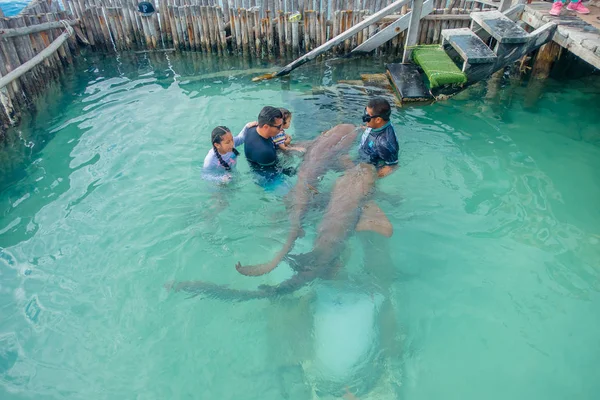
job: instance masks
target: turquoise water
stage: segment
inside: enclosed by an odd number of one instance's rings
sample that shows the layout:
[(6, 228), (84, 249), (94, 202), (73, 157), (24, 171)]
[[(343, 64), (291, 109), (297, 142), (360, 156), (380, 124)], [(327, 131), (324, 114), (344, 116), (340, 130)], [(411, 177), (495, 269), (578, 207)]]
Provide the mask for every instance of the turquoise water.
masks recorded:
[(29, 1), (14, 1), (12, 0), (8, 1), (4, 0), (0, 0), (0, 8), (3, 12), (5, 16), (12, 16), (16, 15), (24, 8), (29, 4)]
[[(0, 186), (0, 399), (334, 399), (349, 391), (361, 399), (595, 399), (600, 388), (599, 258), (600, 254), (600, 130), (598, 126), (600, 84), (597, 78), (564, 82), (547, 81), (543, 88), (506, 81), (495, 95), (481, 84), (451, 100), (425, 107), (397, 108), (392, 117), (401, 141), (400, 170), (379, 183), (375, 199), (395, 226), (391, 240), (364, 233), (350, 237), (345, 266), (336, 282), (318, 282), (286, 298), (238, 303), (166, 292), (164, 282), (196, 279), (250, 289), (264, 283), (275, 284), (292, 274), (286, 263), (264, 278), (241, 277), (233, 267), (238, 260), (250, 263), (265, 261), (286, 236), (287, 218), (281, 192), (265, 192), (250, 180), (246, 160), (240, 160), (238, 180), (228, 189), (218, 189), (199, 178), (211, 128), (224, 123), (236, 132), (266, 104), (288, 106), (294, 113), (291, 135), (305, 140), (338, 122), (358, 123), (368, 94), (336, 81), (358, 79), (359, 71), (383, 72), (381, 61), (331, 61), (301, 68), (289, 81), (248, 82), (248, 75), (264, 73), (265, 66), (232, 60), (216, 60), (195, 55), (141, 55), (83, 59), (76, 72), (63, 78), (64, 91), (54, 90), (40, 102), (38, 115), (10, 133)], [(318, 208), (307, 216), (306, 237), (299, 239), (293, 253), (309, 252), (321, 214)], [(325, 193), (338, 175), (329, 173), (321, 186)]]

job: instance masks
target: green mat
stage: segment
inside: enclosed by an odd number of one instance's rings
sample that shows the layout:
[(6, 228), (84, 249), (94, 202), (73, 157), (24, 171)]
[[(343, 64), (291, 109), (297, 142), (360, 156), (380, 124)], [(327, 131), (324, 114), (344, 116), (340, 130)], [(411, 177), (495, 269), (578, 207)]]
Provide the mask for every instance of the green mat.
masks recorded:
[(423, 69), (430, 82), (430, 88), (434, 88), (442, 85), (453, 84), (462, 84), (467, 82), (467, 77), (454, 63), (442, 48), (438, 45), (415, 46), (412, 52), (413, 61)]

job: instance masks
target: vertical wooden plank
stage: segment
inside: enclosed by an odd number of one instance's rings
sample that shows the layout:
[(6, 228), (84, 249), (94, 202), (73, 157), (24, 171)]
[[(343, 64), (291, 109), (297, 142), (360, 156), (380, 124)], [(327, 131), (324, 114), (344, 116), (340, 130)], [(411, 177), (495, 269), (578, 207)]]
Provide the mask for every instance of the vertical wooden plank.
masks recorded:
[(180, 8), (183, 13), (182, 16), (183, 20), (182, 21), (185, 25), (185, 29), (189, 44), (189, 50), (196, 51), (196, 39), (194, 33), (193, 23), (192, 18), (190, 7), (189, 5), (184, 5)]
[[(195, 1), (197, 2), (189, 7), (192, 15), (194, 25), (194, 29), (196, 41), (196, 46), (198, 49), (198, 51), (202, 51), (208, 53), (210, 52), (210, 34), (209, 36), (207, 21), (203, 20), (202, 7), (199, 1)], [(234, 35), (234, 32), (231, 33)]]
[(170, 25), (173, 42), (173, 46), (176, 50), (181, 48), (181, 39), (177, 27), (176, 15), (175, 11), (175, 7), (173, 0), (168, 0), (167, 7), (167, 13)]
[(127, 49), (126, 41), (125, 36), (125, 32), (123, 29), (123, 19), (121, 13), (121, 8), (113, 7), (112, 11), (115, 27), (117, 32), (116, 32), (118, 39), (118, 44), (120, 49), (123, 50)]
[(119, 2), (120, 4), (119, 10), (121, 25), (124, 37), (123, 36), (125, 48), (130, 49), (134, 48), (135, 38), (132, 29), (132, 22), (130, 18), (130, 13), (128, 5), (126, 1), (122, 1), (124, 2)]
[[(436, 21), (426, 21), (428, 22), (426, 26), (426, 44), (432, 44), (433, 40), (434, 30), (434, 28)], [(435, 5), (437, 0), (434, 0), (434, 10), (432, 14), (436, 13), (435, 9)]]
[(116, 10), (117, 21), (119, 25), (120, 29), (120, 33), (122, 36), (122, 40), (124, 49), (132, 49), (132, 42), (129, 28), (128, 11), (125, 4), (119, 4), (119, 6)]
[(248, 36), (247, 17), (247, 10), (243, 8), (239, 8), (240, 22), (240, 26), (242, 41), (242, 48), (244, 57), (249, 55), (249, 40)]
[[(346, 9), (345, 12), (345, 27), (344, 31), (348, 30), (352, 26), (353, 22), (353, 10), (350, 8), (350, 4), (347, 11)], [(352, 42), (353, 38), (349, 38), (344, 41), (344, 54), (346, 54), (350, 52), (352, 46)], [(353, 2), (352, 5), (353, 7)]]
[(185, 9), (182, 1), (176, 1), (177, 6), (176, 11), (176, 15), (178, 23), (178, 28), (180, 31), (180, 35), (183, 45), (182, 49), (188, 51), (191, 49), (190, 44), (190, 39), (188, 35), (187, 28), (187, 22), (185, 13)]
[(241, 20), (239, 17), (238, 11), (236, 9), (235, 18), (235, 22), (236, 42), (237, 50), (238, 54), (242, 54), (243, 50), (243, 44), (242, 40), (243, 36), (242, 33)]
[(283, 16), (282, 22), (283, 36), (284, 52), (286, 53), (290, 53), (292, 48), (292, 40), (291, 23), (289, 22), (290, 12), (286, 12)]
[(72, 14), (81, 19), (83, 23), (81, 27), (88, 41), (92, 47), (96, 48), (96, 36), (93, 31), (94, 27), (93, 23), (90, 19), (91, 13), (81, 7), (83, 0), (71, 0), (67, 3), (69, 4), (69, 8)]
[(309, 39), (310, 30), (309, 26), (310, 22), (310, 18), (308, 17), (307, 10), (303, 10), (303, 20), (302, 18), (303, 26), (303, 51), (307, 53), (310, 49), (310, 37)]
[(249, 55), (251, 56), (255, 55), (256, 52), (255, 37), (254, 18), (253, 13), (251, 10), (247, 10), (247, 23), (248, 37), (249, 51)]
[[(267, 15), (266, 25), (267, 29), (267, 52), (271, 57), (275, 52), (275, 41), (274, 37), (275, 33), (275, 22), (274, 24), (275, 19), (271, 18), (271, 14), (270, 11)], [(274, 16), (275, 12), (273, 12)]]
[(215, 9), (217, 16), (219, 32), (220, 37), (221, 41), (222, 50), (223, 54), (227, 54), (229, 52), (228, 51), (225, 28), (224, 17), (222, 8), (216, 5)]
[(310, 42), (309, 47), (311, 50), (315, 48), (316, 48), (316, 12), (313, 10), (309, 10), (309, 16), (308, 14), (309, 22), (309, 38)]
[(285, 46), (284, 42), (285, 38), (284, 33), (284, 13), (281, 9), (277, 14), (277, 33), (278, 45), (279, 55), (284, 58), (285, 50)]
[(300, 51), (300, 34), (299, 32), (300, 22), (291, 22), (291, 30), (292, 48), (292, 52), (294, 55), (298, 55)]
[(202, 33), (206, 46), (207, 53), (213, 53), (213, 44), (209, 24), (207, 6), (200, 5), (198, 11), (200, 15)]
[(96, 45), (98, 50), (108, 51), (108, 44), (106, 41), (105, 36), (101, 22), (99, 13), (99, 9), (93, 0), (88, 0), (87, 3), (88, 9), (90, 13), (91, 19), (94, 25), (94, 30), (96, 34)]
[(260, 10), (255, 10), (252, 12), (253, 16), (253, 20), (255, 39), (255, 49), (257, 58), (262, 58), (262, 45), (263, 39), (261, 36), (263, 32), (261, 31), (261, 27)]
[(133, 49), (138, 48), (140, 40), (137, 35), (137, 23), (135, 19), (132, 8), (132, 4), (130, 0), (120, 0), (122, 10), (123, 18), (125, 21), (124, 32), (126, 36), (126, 43), (128, 44), (128, 48)]
[[(0, 40), (0, 55), (2, 55), (0, 65), (0, 71), (4, 76), (19, 66), (20, 64), (13, 41), (9, 39), (4, 40)], [(10, 98), (16, 111), (20, 107), (26, 105), (26, 99), (24, 95), (23, 80), (23, 76), (6, 86), (6, 93)], [(0, 18), (0, 28), (8, 28), (7, 19), (5, 18)], [(19, 115), (18, 111), (13, 117), (18, 119)]]
[[(73, 62), (73, 58), (78, 52), (78, 48), (75, 33), (68, 38), (63, 46), (65, 49), (67, 56), (67, 60), (70, 66)], [(56, 11), (55, 14), (55, 20), (58, 21), (63, 20), (72, 19), (72, 17), (68, 15), (67, 11)], [(34, 54), (38, 54), (34, 52)]]
[[(185, 47), (185, 40), (182, 35), (181, 26), (179, 19), (177, 0), (168, 0), (169, 17), (171, 21), (171, 28), (174, 39), (174, 47), (182, 51)], [(143, 25), (140, 18), (140, 25), (143, 33)]]
[[(119, 50), (124, 50), (123, 36), (118, 17), (118, 13), (117, 8), (111, 6), (107, 9), (107, 13), (110, 19), (113, 34), (113, 38)], [(109, 4), (108, 2), (107, 0), (107, 4)]]
[[(35, 56), (30, 40), (25, 36), (19, 36), (6, 39), (8, 42), (12, 42), (17, 56), (16, 64), (13, 69), (25, 63)], [(41, 77), (38, 75), (39, 71), (32, 70), (22, 76), (20, 79), (25, 90), (26, 97), (32, 98), (38, 94), (38, 82), (42, 81)], [(23, 17), (17, 16), (6, 19), (7, 27), (12, 29), (24, 26)], [(57, 66), (53, 66), (55, 69)]]
[(206, 51), (204, 40), (202, 36), (201, 22), (199, 16), (199, 6), (195, 4), (189, 6), (190, 10), (192, 27), (195, 40), (195, 50), (199, 52)]
[(219, 38), (217, 30), (215, 27), (215, 23), (216, 23), (213, 11), (212, 6), (206, 5), (204, 10), (202, 10), (206, 12), (207, 23), (211, 45), (213, 49), (215, 54), (219, 54), (220, 50)]
[(222, 55), (223, 53), (223, 46), (221, 42), (221, 38), (219, 30), (219, 22), (218, 20), (215, 6), (209, 6), (209, 12), (211, 16), (212, 26), (216, 42), (217, 48), (218, 53)]
[[(49, 57), (50, 65), (49, 71), (50, 70), (54, 77), (57, 77), (56, 71), (58, 70), (58, 66), (62, 63), (57, 52), (54, 52), (52, 56)], [(50, 43), (56, 39), (56, 30), (48, 30), (43, 33), (43, 39), (46, 47), (50, 45)], [(41, 24), (48, 22), (48, 14), (44, 13), (39, 15)]]
[(101, 0), (94, 0), (94, 5), (95, 3), (99, 25), (102, 32), (105, 45), (108, 51), (113, 51), (113, 46), (108, 26), (108, 23), (105, 17), (104, 8), (100, 1)]
[(419, 24), (420, 18), (423, 2), (423, 0), (413, 0), (413, 5), (405, 46), (404, 45), (403, 63), (407, 62), (411, 59), (410, 48), (416, 44), (418, 39), (419, 33)]
[(233, 54), (237, 54), (238, 50), (237, 44), (236, 27), (236, 23), (235, 19), (233, 15), (234, 14), (234, 10), (230, 8), (227, 13), (228, 17), (229, 18), (224, 20), (229, 22), (230, 30), (230, 45), (231, 53)]
[(165, 0), (158, 0), (158, 6), (156, 9), (158, 10), (159, 14), (161, 29), (162, 42), (165, 47), (168, 48), (172, 46), (172, 34), (171, 29), (170, 22), (168, 18), (168, 13), (167, 8), (168, 2)]
[(153, 43), (152, 36), (150, 28), (147, 17), (141, 15), (139, 16), (140, 20), (139, 21), (141, 26), (142, 32), (143, 33), (145, 49), (153, 49)]
[(222, 0), (223, 7), (222, 9), (223, 13), (224, 21), (230, 21), (230, 9), (229, 0)]

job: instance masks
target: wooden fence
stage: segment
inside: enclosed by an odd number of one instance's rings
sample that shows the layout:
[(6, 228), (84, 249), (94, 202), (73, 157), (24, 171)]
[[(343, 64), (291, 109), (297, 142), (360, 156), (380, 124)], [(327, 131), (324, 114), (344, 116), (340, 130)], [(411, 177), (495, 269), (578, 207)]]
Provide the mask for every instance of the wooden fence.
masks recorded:
[[(392, 3), (392, 0), (169, 0), (149, 0), (157, 12), (146, 17), (139, 13), (137, 0), (65, 0), (72, 15), (81, 20), (88, 40), (94, 48), (105, 51), (144, 50), (173, 48), (185, 51), (198, 51), (215, 54), (229, 53), (255, 57), (296, 56), (307, 52), (348, 29), (376, 11)], [(475, 1), (459, 0), (434, 0), (434, 12), (421, 21), (420, 43), (439, 43), (441, 29), (468, 26), (470, 22), (467, 13), (492, 7)], [(345, 53), (364, 41), (398, 17), (390, 16), (376, 26), (372, 26), (335, 48), (334, 52)], [(401, 34), (377, 52), (389, 52), (393, 54), (401, 52), (405, 35)], [(296, 12), (300, 14), (300, 22), (291, 18)], [(405, 6), (400, 14), (404, 14), (410, 10)]]
[[(0, 80), (24, 65), (50, 46), (67, 28), (60, 23), (50, 24), (54, 22), (72, 19), (68, 12), (60, 9), (57, 4), (50, 1), (34, 1), (17, 16), (11, 17), (0, 17)], [(0, 134), (9, 126), (19, 121), (21, 111), (33, 108), (33, 100), (39, 95), (44, 92), (49, 82), (55, 81), (64, 71), (64, 67), (73, 63), (73, 57), (77, 52), (77, 45), (75, 37), (71, 36), (54, 52), (26, 73), (0, 88)], [(17, 33), (28, 30), (23, 27), (56, 26), (56, 28), (40, 30), (27, 34)]]
[[(21, 111), (32, 108), (35, 97), (44, 92), (48, 84), (59, 77), (67, 66), (73, 64), (73, 57), (79, 50), (74, 36), (69, 37), (63, 44), (57, 45), (57, 39), (66, 29), (55, 22), (62, 20), (71, 25), (80, 25), (83, 37), (94, 50), (105, 52), (136, 50), (174, 49), (220, 55), (233, 54), (249, 57), (273, 57), (290, 58), (310, 51), (360, 22), (366, 17), (391, 4), (393, 0), (150, 0), (157, 11), (145, 16), (138, 11), (138, 0), (63, 0), (64, 11), (54, 0), (34, 0), (18, 16), (7, 18), (0, 15), (0, 82), (11, 82), (0, 86), (0, 133), (19, 121)], [(434, 0), (434, 12), (421, 20), (419, 43), (439, 43), (441, 29), (463, 27), (470, 25), (469, 13), (491, 7), (482, 3), (470, 0)], [(397, 15), (390, 15), (333, 48), (334, 53), (346, 53), (410, 10), (405, 5)], [(405, 36), (403, 32), (376, 50), (377, 54), (385, 53), (393, 55), (402, 55)], [(28, 68), (16, 78), (9, 78), (35, 61), (44, 50), (49, 51), (54, 45), (59, 47), (33, 68)]]

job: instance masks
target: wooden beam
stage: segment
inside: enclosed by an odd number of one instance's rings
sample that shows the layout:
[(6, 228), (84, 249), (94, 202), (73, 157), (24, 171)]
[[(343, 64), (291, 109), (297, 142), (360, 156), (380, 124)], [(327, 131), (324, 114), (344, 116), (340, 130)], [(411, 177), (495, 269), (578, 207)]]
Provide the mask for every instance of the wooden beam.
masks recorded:
[[(360, 53), (369, 52), (380, 46), (395, 37), (400, 33), (408, 28), (412, 12), (412, 10), (406, 14), (400, 16), (400, 18), (377, 33), (367, 40), (361, 45), (352, 50), (353, 54)], [(426, 16), (433, 11), (433, 0), (427, 0), (423, 5), (421, 12), (421, 17)]]
[(402, 62), (407, 63), (410, 59), (410, 57), (412, 50), (411, 48), (417, 44), (419, 35), (420, 21), (421, 17), (421, 13), (423, 6), (423, 0), (413, 0), (410, 18), (406, 40), (404, 48), (404, 53)]
[[(43, 23), (36, 25), (10, 29), (0, 29), (0, 39), (5, 38), (21, 36), (28, 35), (34, 33), (45, 31), (52, 29), (57, 29), (64, 28), (64, 24), (60, 21), (51, 22)], [(79, 19), (75, 20), (63, 20), (71, 26), (79, 24)]]
[(45, 59), (54, 54), (67, 39), (71, 36), (72, 32), (64, 32), (46, 48), (37, 55), (13, 70), (11, 72), (0, 78), (0, 88), (2, 88), (28, 72)]

